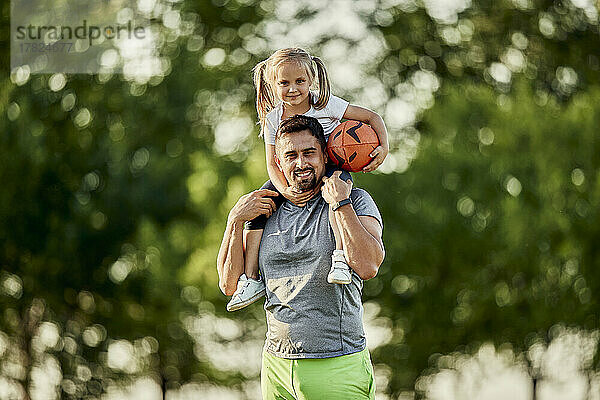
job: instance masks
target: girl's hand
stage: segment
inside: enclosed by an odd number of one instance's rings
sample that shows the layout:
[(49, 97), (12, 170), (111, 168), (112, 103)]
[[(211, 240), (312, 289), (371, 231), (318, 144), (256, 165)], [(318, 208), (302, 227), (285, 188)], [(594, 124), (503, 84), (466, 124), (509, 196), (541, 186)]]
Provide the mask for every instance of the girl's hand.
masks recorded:
[(377, 169), (383, 162), (387, 156), (389, 151), (380, 145), (373, 150), (369, 155), (374, 158), (368, 165), (363, 168), (362, 172), (371, 172)]
[(297, 205), (301, 205), (305, 203), (315, 194), (314, 190), (302, 192), (295, 191), (291, 186), (287, 186), (281, 193), (286, 199)]

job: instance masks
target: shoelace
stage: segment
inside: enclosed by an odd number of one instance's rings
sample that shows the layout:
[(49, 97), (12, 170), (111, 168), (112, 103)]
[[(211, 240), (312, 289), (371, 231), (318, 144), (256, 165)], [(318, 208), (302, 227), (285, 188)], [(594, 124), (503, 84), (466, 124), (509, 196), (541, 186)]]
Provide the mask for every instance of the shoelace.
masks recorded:
[(348, 271), (348, 268), (341, 266), (334, 266), (333, 269)]

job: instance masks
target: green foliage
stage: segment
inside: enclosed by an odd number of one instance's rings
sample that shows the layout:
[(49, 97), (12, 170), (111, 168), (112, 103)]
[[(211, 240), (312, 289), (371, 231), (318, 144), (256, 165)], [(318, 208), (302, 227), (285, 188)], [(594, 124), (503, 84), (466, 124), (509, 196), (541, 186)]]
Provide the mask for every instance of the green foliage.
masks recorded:
[[(574, 92), (599, 82), (600, 62), (597, 53), (598, 18), (597, 7), (591, 4), (588, 9), (577, 7), (574, 2), (545, 0), (521, 1), (482, 1), (469, 2), (471, 6), (459, 14), (442, 13), (435, 18), (435, 6), (430, 10), (416, 6), (418, 2), (408, 1), (388, 10), (393, 17), (391, 22), (382, 24), (377, 13), (373, 14), (372, 24), (380, 29), (385, 38), (390, 51), (377, 68), (387, 87), (392, 88), (401, 82), (401, 77), (420, 69), (435, 72), (438, 76), (452, 80), (472, 79), (492, 85), (502, 92), (510, 91), (510, 83), (495, 80), (490, 68), (493, 63), (503, 63), (509, 74), (522, 74), (530, 80), (534, 88), (550, 91), (562, 98), (568, 97)], [(566, 77), (570, 70), (564, 67), (573, 69), (577, 76), (574, 81)]]
[(390, 386), (393, 392), (408, 387), (422, 371), (431, 366), (427, 361), (434, 353), (447, 353), (490, 340), (498, 344), (511, 343), (519, 350), (527, 349), (534, 339), (541, 337), (558, 321), (591, 329), (598, 329), (595, 268), (597, 263), (596, 246), (600, 233), (596, 223), (599, 205), (597, 127), (600, 116), (593, 106), (600, 98), (600, 91), (595, 87), (574, 97), (566, 107), (531, 92), (526, 85), (519, 85), (512, 96), (499, 95), (489, 88), (474, 84), (447, 84), (433, 107), (425, 116), (420, 127), (422, 134), (418, 157), (404, 174), (371, 177), (364, 185), (376, 198), (386, 222), (384, 237), (388, 255), (377, 279), (382, 283), (375, 293), (369, 293), (369, 282), (365, 291), (382, 307), (382, 314), (392, 319), (396, 334), (390, 343), (377, 349), (375, 359), (403, 372), (395, 374)]
[[(214, 249), (218, 229), (205, 233), (215, 218), (222, 220), (227, 214), (215, 214), (213, 207), (227, 195), (227, 185), (218, 185), (242, 171), (238, 164), (213, 153), (210, 126), (189, 112), (201, 115), (209, 110), (198, 109), (197, 94), (231, 90), (248, 81), (249, 65), (233, 65), (227, 70), (201, 70), (197, 49), (186, 45), (192, 38), (181, 36), (161, 49), (169, 57), (174, 73), (146, 83), (129, 82), (116, 76), (68, 76), (65, 88), (56, 92), (49, 88), (50, 75), (31, 76), (25, 85), (16, 86), (7, 72), (2, 80), (0, 155), (4, 161), (0, 176), (4, 188), (0, 196), (0, 262), (2, 283), (16, 284), (14, 292), (3, 290), (0, 303), (4, 313), (0, 321), (0, 328), (23, 345), (24, 387), (37, 357), (28, 347), (44, 320), (56, 325), (62, 338), (50, 351), (60, 360), (63, 377), (77, 383), (76, 388), (61, 392), (63, 396), (80, 397), (103, 389), (115, 378), (126, 376), (116, 368), (107, 368), (106, 352), (113, 340), (126, 339), (148, 349), (148, 360), (132, 375), (151, 375), (166, 389), (188, 381), (201, 370), (205, 379), (218, 379), (201, 354), (194, 354), (194, 342), (183, 328), (181, 318), (196, 311), (200, 301), (215, 298), (214, 257), (206, 260), (211, 272), (193, 270), (190, 274), (212, 276), (210, 281), (186, 279), (180, 275), (194, 249), (203, 248), (202, 237), (209, 236)], [(239, 24), (237, 17), (251, 23), (256, 17), (253, 8), (223, 9), (210, 5), (184, 6), (181, 11), (188, 20), (201, 15), (204, 23), (196, 25), (196, 34), (203, 34), (205, 46), (218, 46), (227, 19), (232, 27)], [(189, 179), (196, 170), (213, 177), (200, 183), (206, 193), (191, 201)], [(77, 378), (80, 365), (96, 371), (90, 385)], [(100, 341), (86, 340), (85, 330), (99, 326)], [(186, 281), (193, 281), (199, 286), (194, 295), (183, 296)], [(226, 42), (233, 48), (240, 48), (241, 37), (235, 36)], [(3, 63), (9, 60), (7, 48), (3, 49)], [(8, 13), (3, 11), (3, 21), (8, 22)], [(71, 339), (76, 346), (64, 345)]]

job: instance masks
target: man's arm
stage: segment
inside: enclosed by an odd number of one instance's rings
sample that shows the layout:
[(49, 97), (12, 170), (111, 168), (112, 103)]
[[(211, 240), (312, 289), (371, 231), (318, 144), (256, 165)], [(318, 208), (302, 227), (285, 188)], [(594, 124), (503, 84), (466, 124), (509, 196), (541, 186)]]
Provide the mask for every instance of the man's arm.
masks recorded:
[[(266, 189), (261, 189), (242, 196), (231, 210), (229, 214), (226, 227), (217, 258), (217, 267), (219, 278), (219, 286), (222, 292), (227, 295), (232, 295), (236, 289), (238, 280), (244, 270), (245, 263), (244, 256), (243, 233), (243, 226), (245, 222), (253, 219), (262, 214), (268, 217), (275, 211), (275, 205), (272, 199), (265, 196), (275, 196), (279, 193)], [(257, 262), (257, 260), (252, 260), (252, 262)], [(256, 253), (253, 257), (257, 257)]]
[(219, 286), (222, 292), (226, 295), (232, 295), (236, 288), (237, 281), (244, 271), (243, 230), (243, 221), (232, 220), (230, 213), (217, 259), (217, 268), (219, 276)]
[[(379, 267), (383, 261), (385, 253), (382, 237), (382, 229), (376, 218), (368, 216), (357, 216), (352, 204), (346, 204), (333, 211), (340, 233), (343, 246), (349, 266), (365, 281), (376, 276)], [(350, 197), (352, 183), (342, 181), (339, 177), (342, 171), (337, 171), (332, 177), (323, 179), (324, 183), (322, 193), (325, 200), (331, 205)]]
[(385, 255), (382, 239), (382, 232), (380, 224), (374, 217), (366, 216), (358, 216), (350, 203), (334, 211), (336, 220), (339, 228), (344, 250), (347, 258), (348, 264), (363, 280), (368, 280), (376, 276), (379, 267), (382, 263)]

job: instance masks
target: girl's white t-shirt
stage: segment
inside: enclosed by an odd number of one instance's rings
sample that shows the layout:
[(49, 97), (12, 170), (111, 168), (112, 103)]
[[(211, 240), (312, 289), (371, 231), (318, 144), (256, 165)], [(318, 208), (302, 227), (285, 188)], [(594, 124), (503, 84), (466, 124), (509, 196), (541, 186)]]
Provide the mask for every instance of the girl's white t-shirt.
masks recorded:
[[(328, 103), (321, 109), (316, 110), (311, 103), (310, 109), (302, 115), (313, 117), (317, 119), (323, 127), (326, 141), (334, 129), (338, 126), (349, 104), (347, 101), (331, 94)], [(266, 127), (263, 133), (265, 142), (270, 145), (274, 145), (277, 130), (281, 122), (281, 118), (283, 113), (283, 104), (280, 103), (266, 115)]]

